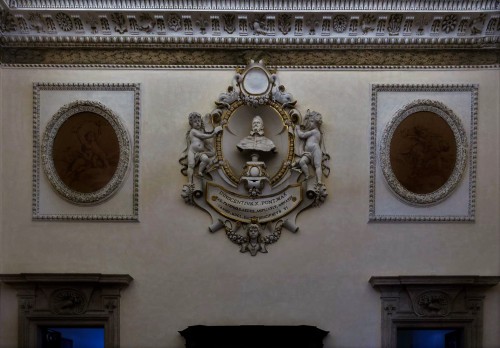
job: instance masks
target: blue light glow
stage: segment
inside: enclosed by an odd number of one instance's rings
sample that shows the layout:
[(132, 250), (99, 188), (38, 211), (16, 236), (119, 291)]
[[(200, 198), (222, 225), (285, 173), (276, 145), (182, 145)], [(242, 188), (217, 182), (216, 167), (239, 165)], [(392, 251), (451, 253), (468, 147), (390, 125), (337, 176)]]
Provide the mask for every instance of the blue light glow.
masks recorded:
[(78, 328), (56, 327), (52, 327), (48, 329), (61, 333), (62, 337), (73, 341), (73, 348), (104, 348), (104, 328)]
[[(446, 334), (454, 333), (458, 335), (461, 330), (453, 329), (446, 329), (442, 330), (438, 329), (398, 329), (397, 336), (397, 348), (446, 348), (445, 339)], [(450, 344), (458, 344), (456, 341)], [(459, 344), (455, 347), (460, 347)]]

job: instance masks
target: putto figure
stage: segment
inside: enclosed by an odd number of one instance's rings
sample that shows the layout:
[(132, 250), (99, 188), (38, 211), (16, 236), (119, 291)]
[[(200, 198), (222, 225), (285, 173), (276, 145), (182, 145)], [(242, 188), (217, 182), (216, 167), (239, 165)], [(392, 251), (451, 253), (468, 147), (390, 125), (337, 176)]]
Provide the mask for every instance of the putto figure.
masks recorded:
[(315, 111), (310, 111), (308, 109), (302, 126), (297, 125), (295, 129), (296, 133), (302, 144), (299, 148), (298, 156), (300, 156), (300, 160), (296, 164), (301, 170), (304, 173), (306, 180), (309, 179), (309, 172), (308, 165), (310, 164), (314, 167), (317, 181), (318, 184), (322, 184), (322, 175), (324, 170), (327, 177), (329, 173), (329, 169), (323, 162), (329, 159), (329, 155), (324, 152), (324, 148), (321, 129), (322, 121), (322, 115)]
[(268, 152), (276, 152), (276, 147), (273, 141), (264, 136), (264, 125), (263, 121), (261, 117), (257, 115), (253, 118), (252, 123), (252, 129), (249, 136), (242, 139), (237, 145), (238, 150), (242, 151), (247, 150), (253, 151)]
[(216, 127), (212, 133), (206, 133), (201, 114), (195, 112), (189, 113), (189, 123), (191, 128), (186, 135), (187, 147), (184, 152), (184, 156), (178, 161), (185, 166), (182, 172), (188, 176), (188, 180), (190, 184), (193, 183), (193, 177), (195, 168), (198, 164), (198, 175), (203, 176), (208, 165), (212, 163), (215, 157), (215, 151), (212, 143), (210, 139), (223, 130), (221, 126)]

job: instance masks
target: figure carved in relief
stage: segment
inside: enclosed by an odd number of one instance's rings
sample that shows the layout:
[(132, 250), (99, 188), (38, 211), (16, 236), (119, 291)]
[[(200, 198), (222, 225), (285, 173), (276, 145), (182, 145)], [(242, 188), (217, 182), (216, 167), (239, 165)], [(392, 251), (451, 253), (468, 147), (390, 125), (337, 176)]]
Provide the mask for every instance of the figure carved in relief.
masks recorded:
[(263, 19), (256, 18), (251, 25), (251, 27), (254, 31), (254, 35), (267, 35), (266, 25)]
[(215, 157), (215, 152), (212, 144), (210, 140), (212, 138), (222, 130), (221, 126), (216, 127), (212, 133), (206, 133), (201, 114), (195, 112), (189, 113), (189, 123), (191, 127), (186, 136), (187, 146), (184, 157), (180, 161), (182, 165), (187, 158), (187, 174), (189, 183), (193, 183), (193, 177), (195, 168), (198, 164), (198, 175), (203, 176), (208, 165), (212, 163)]
[(99, 159), (101, 162), (101, 166), (108, 167), (110, 166), (106, 154), (103, 150), (99, 145), (97, 141), (98, 135), (98, 130), (94, 129), (96, 126), (90, 123), (84, 123), (77, 131), (78, 138), (81, 144), (81, 152), (84, 158), (90, 161), (93, 167), (99, 167)]
[(76, 117), (71, 119), (61, 127), (55, 139), (53, 148), (55, 169), (63, 182), (70, 188), (79, 192), (94, 192), (105, 186), (113, 176), (119, 159), (118, 150), (118, 143), (114, 132), (110, 124), (101, 118), (98, 120), (96, 115), (81, 116), (80, 118), (87, 117), (87, 120), (80, 120)]
[(279, 87), (273, 87), (273, 95), (272, 93), (273, 98), (276, 102), (280, 103), (282, 107), (293, 107), (296, 103), (296, 102), (293, 98), (292, 94), (289, 93), (285, 91), (285, 87), (282, 85), (277, 86)]
[(281, 104), (282, 107), (286, 108), (290, 108), (295, 106), (296, 102), (293, 97), (291, 93), (285, 91), (285, 86), (279, 83), (279, 79), (277, 75), (273, 74), (271, 77), (271, 80), (273, 84), (272, 89), (272, 99), (278, 103)]
[(241, 81), (241, 76), (240, 74), (236, 74), (233, 78), (231, 86), (228, 86), (227, 92), (221, 93), (218, 98), (218, 99), (215, 103), (218, 107), (222, 107), (229, 108), (230, 104), (234, 103), (233, 102), (238, 100), (240, 96), (240, 90), (239, 85)]
[(230, 104), (239, 99), (239, 91), (235, 90), (234, 86), (228, 86), (227, 92), (223, 93), (222, 92), (219, 96), (218, 101), (215, 102), (217, 106), (223, 106), (227, 108), (229, 108)]
[(265, 244), (261, 240), (260, 226), (255, 223), (250, 223), (247, 228), (247, 234), (248, 242), (243, 244), (242, 245), (240, 251), (244, 253), (245, 252), (250, 252), (251, 255), (254, 256), (259, 252), (264, 253), (268, 253)]
[(322, 115), (315, 111), (310, 111), (308, 110), (306, 114), (304, 122), (302, 126), (297, 125), (295, 131), (302, 144), (299, 148), (299, 152), (300, 160), (294, 165), (299, 167), (304, 174), (306, 179), (309, 179), (309, 172), (308, 165), (310, 164), (314, 167), (317, 181), (318, 184), (322, 184), (322, 175), (324, 167), (323, 162), (325, 156), (327, 159), (328, 155), (323, 151), (322, 140), (322, 133), (321, 129), (322, 121)]
[(252, 129), (249, 136), (242, 139), (237, 145), (238, 150), (242, 151), (244, 150), (248, 150), (264, 152), (276, 152), (276, 147), (273, 141), (264, 136), (264, 126), (263, 119), (258, 115), (253, 118), (252, 123)]

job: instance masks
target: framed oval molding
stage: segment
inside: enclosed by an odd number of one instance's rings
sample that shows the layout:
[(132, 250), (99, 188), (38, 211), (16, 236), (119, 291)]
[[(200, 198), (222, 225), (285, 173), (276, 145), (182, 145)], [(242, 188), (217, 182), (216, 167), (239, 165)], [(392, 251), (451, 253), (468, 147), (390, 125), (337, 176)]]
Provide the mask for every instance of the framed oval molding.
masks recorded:
[(475, 218), (476, 165), (476, 150), (478, 85), (400, 85), (373, 84), (371, 106), (369, 222), (473, 222)]
[(387, 125), (382, 135), (380, 147), (380, 165), (387, 184), (397, 197), (406, 203), (418, 206), (423, 206), (437, 204), (448, 197), (459, 184), (466, 166), (467, 154), (467, 138), (460, 120), (453, 111), (440, 102), (426, 99), (413, 101), (397, 112), (395, 116)]
[(41, 83), (33, 83), (33, 189), (32, 216), (34, 220), (49, 220), (138, 221), (140, 108), (140, 84), (130, 83)]
[[(228, 156), (229, 149), (235, 148), (241, 136), (246, 130), (243, 125), (251, 124), (253, 115), (261, 115), (266, 121), (266, 129), (273, 129), (278, 133), (287, 124), (292, 122), (290, 117), (284, 108), (276, 101), (268, 100), (261, 103), (257, 107), (249, 106), (245, 100), (240, 100), (233, 103), (224, 114), (221, 122), (236, 130), (236, 135), (229, 132), (220, 136), (220, 140), (216, 142), (215, 150), (218, 160), (222, 163), (221, 168), (225, 175), (230, 181), (232, 186), (236, 187), (240, 180), (240, 176), (236, 174), (240, 169), (245, 167), (246, 161), (240, 158), (235, 158)], [(274, 185), (284, 180), (287, 174), (289, 165), (294, 159), (294, 143), (293, 136), (286, 132), (281, 132), (278, 137), (280, 146), (277, 155), (281, 158), (275, 163), (269, 163), (266, 170), (270, 176), (270, 183)], [(232, 161), (225, 161), (224, 158), (231, 158)]]
[(130, 142), (127, 130), (117, 115), (110, 109), (97, 101), (75, 101), (60, 108), (49, 122), (43, 136), (41, 153), (44, 172), (55, 190), (64, 198), (74, 204), (98, 204), (110, 198), (121, 186), (126, 176), (130, 160)]

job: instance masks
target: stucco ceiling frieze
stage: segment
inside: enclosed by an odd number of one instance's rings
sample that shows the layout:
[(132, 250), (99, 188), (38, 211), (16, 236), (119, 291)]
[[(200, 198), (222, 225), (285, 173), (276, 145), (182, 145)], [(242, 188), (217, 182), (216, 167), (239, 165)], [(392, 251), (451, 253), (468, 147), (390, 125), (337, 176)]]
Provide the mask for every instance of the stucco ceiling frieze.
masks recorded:
[(183, 1), (151, 0), (146, 1), (130, 0), (0, 0), (0, 61), (5, 64), (97, 64), (184, 65), (244, 65), (251, 59), (265, 58), (268, 64), (286, 66), (322, 65), (339, 66), (419, 66), (492, 65), (499, 63), (500, 33), (500, 13), (497, 1), (363, 1), (327, 0), (309, 1), (273, 0), (258, 1), (238, 0), (187, 0)]
[(453, 1), (444, 0), (410, 1), (398, 1), (376, 0), (369, 1), (357, 0), (318, 0), (314, 1), (302, 0), (227, 0), (223, 1), (205, 0), (186, 0), (182, 1), (162, 0), (102, 0), (98, 1), (92, 0), (3, 0), (3, 2), (8, 3), (10, 7), (22, 9), (59, 9), (63, 8), (88, 9), (156, 9), (175, 10), (179, 9), (200, 10), (233, 10), (237, 9), (254, 10), (286, 10), (311, 11), (334, 10), (388, 10), (392, 11), (411, 10), (419, 11), (432, 9), (451, 11), (468, 10), (477, 11), (495, 8), (498, 2), (494, 0), (480, 1), (476, 0), (472, 1), (457, 0)]
[(1, 44), (5, 47), (37, 46), (60, 47), (71, 45), (81, 47), (140, 47), (173, 48), (183, 47), (196, 48), (211, 48), (224, 47), (239, 48), (256, 47), (280, 49), (299, 48), (367, 48), (497, 48), (500, 41), (500, 14), (495, 1), (426, 1), (422, 2), (384, 1), (235, 1), (87, 1), (39, 0), (35, 1), (10, 1), (0, 15)]

